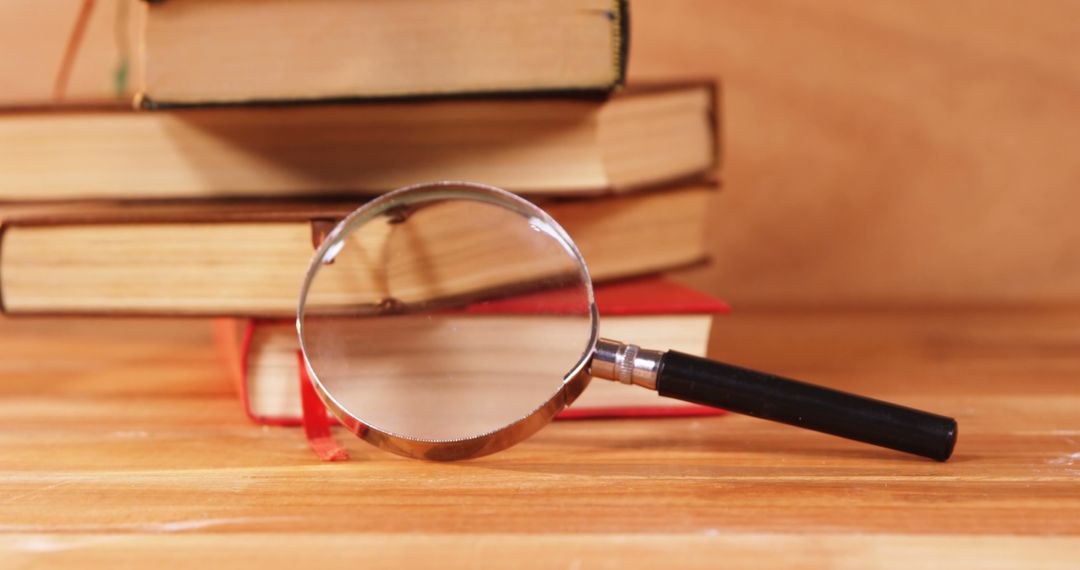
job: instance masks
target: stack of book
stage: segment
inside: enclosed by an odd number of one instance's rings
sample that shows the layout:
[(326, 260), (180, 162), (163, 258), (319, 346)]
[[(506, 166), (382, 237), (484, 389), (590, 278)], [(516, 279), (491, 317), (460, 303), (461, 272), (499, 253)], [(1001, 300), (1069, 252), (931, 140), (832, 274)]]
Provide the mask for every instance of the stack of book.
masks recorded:
[[(207, 316), (228, 318), (230, 358), (236, 362), (246, 409), (253, 419), (271, 423), (293, 423), (300, 414), (295, 330), (289, 320), (295, 310), (299, 281), (313, 251), (313, 236), (371, 196), (408, 184), (443, 179), (479, 181), (520, 193), (548, 210), (580, 246), (596, 281), (602, 335), (703, 354), (712, 316), (726, 310), (724, 303), (655, 275), (705, 260), (706, 205), (716, 188), (719, 147), (717, 87), (711, 80), (623, 86), (629, 37), (626, 1), (375, 0), (170, 0), (147, 2), (116, 0), (135, 21), (116, 20), (120, 37), (129, 26), (139, 34), (128, 63), (136, 108), (76, 101), (6, 101), (0, 117), (0, 308), (8, 315), (86, 315)], [(570, 412), (575, 413), (693, 413), (685, 405), (650, 394), (597, 382)], [(508, 322), (521, 318), (522, 308), (500, 308)]]

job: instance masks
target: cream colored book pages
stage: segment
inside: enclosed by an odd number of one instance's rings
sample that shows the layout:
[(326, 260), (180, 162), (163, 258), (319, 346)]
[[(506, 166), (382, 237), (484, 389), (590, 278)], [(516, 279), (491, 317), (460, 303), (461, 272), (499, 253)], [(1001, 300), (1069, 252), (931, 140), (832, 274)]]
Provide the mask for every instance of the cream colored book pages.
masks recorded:
[[(287, 316), (295, 313), (300, 279), (313, 254), (311, 228), (309, 222), (129, 223), (66, 225), (20, 225), (15, 221), (3, 232), (0, 254), (0, 282), (5, 310), (10, 313), (55, 313), (204, 314), (239, 316)], [(662, 192), (634, 194), (607, 200), (568, 201), (549, 204), (548, 212), (569, 232), (588, 262), (594, 280), (615, 279), (692, 263), (704, 259), (703, 241), (705, 206), (710, 190), (692, 187)], [(429, 294), (447, 295), (523, 282), (536, 277), (538, 268), (521, 262), (519, 252), (503, 247), (503, 241), (473, 241), (470, 231), (446, 238), (444, 231), (447, 217), (427, 222), (415, 237), (432, 246), (429, 257), (436, 266), (455, 276), (456, 252), (475, 256), (504, 271), (488, 274), (487, 281), (447, 280), (440, 291), (425, 286), (420, 266), (406, 268), (396, 289), (420, 299)], [(379, 293), (377, 277), (367, 265), (339, 263), (328, 266), (331, 272), (347, 272), (318, 292), (328, 298), (354, 295), (360, 301), (373, 299), (372, 292)]]
[[(255, 330), (248, 355), (247, 390), (250, 408), (255, 416), (265, 418), (296, 418), (302, 413), (299, 399), (298, 344), (295, 329), (290, 323), (260, 323)], [(664, 350), (670, 349), (704, 357), (712, 321), (712, 315), (691, 314), (654, 316), (615, 316), (602, 319), (601, 335), (648, 347)], [(633, 386), (627, 386), (600, 379), (594, 379), (587, 390), (573, 405), (574, 409), (620, 407), (682, 406), (684, 402), (660, 397), (654, 392)], [(515, 330), (530, 323), (539, 330), (543, 325), (534, 318), (503, 317), (494, 319), (495, 325)], [(548, 334), (557, 336), (567, 328), (560, 319), (551, 319)], [(500, 358), (499, 354), (465, 354), (466, 359)], [(532, 367), (528, 361), (519, 359), (511, 364), (526, 370)]]
[(104, 198), (164, 198), (308, 196), (327, 193), (370, 195), (425, 180), (478, 179), (512, 190), (555, 193), (605, 190), (609, 186), (598, 151), (592, 117), (600, 103), (580, 101), (550, 102), (522, 101), (448, 101), (435, 104), (329, 105), (194, 109), (153, 112), (115, 111), (58, 112), (9, 114), (0, 123), (0, 195), (7, 199)]
[(249, 409), (254, 416), (262, 418), (296, 418), (301, 416), (299, 381), (298, 341), (294, 324), (288, 323), (264, 323), (257, 324), (251, 339), (247, 359), (246, 376), (242, 379), (245, 383)]
[(259, 1), (171, 0), (149, 6), (143, 37), (144, 92), (151, 100), (173, 103), (197, 103), (279, 99), (285, 100), (551, 89), (608, 88), (617, 82), (621, 69), (618, 3), (613, 0), (558, 0), (530, 1), (462, 0), (432, 2), (428, 0), (359, 1), (315, 0), (265, 0)]
[(305, 197), (329, 194), (371, 195), (426, 180), (476, 180), (528, 195), (581, 196), (633, 190), (708, 175), (715, 165), (715, 122), (709, 85), (697, 84), (623, 93), (605, 101), (576, 98), (457, 99), (419, 102), (339, 105), (333, 104), (186, 109), (149, 112), (110, 110), (9, 112), (0, 117), (0, 200), (55, 200), (89, 198)]
[(688, 177), (702, 171), (715, 161), (718, 150), (716, 127), (712, 120), (703, 120), (703, 110), (713, 109), (715, 93), (710, 88), (703, 87), (695, 89), (674, 90), (647, 97), (625, 99), (618, 105), (608, 105), (601, 110), (598, 133), (605, 171), (612, 187), (624, 190), (655, 185), (673, 177)]

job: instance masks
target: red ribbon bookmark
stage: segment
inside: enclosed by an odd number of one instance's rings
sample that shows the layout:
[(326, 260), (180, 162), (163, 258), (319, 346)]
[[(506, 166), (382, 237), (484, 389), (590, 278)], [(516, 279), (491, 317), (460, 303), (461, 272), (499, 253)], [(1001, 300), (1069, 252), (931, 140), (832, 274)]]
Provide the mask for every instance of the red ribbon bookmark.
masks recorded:
[(350, 459), (347, 450), (338, 444), (331, 433), (326, 407), (316, 393), (308, 374), (304, 362), (302, 353), (298, 351), (299, 371), (302, 408), (302, 423), (308, 443), (314, 453), (323, 461), (342, 461)]

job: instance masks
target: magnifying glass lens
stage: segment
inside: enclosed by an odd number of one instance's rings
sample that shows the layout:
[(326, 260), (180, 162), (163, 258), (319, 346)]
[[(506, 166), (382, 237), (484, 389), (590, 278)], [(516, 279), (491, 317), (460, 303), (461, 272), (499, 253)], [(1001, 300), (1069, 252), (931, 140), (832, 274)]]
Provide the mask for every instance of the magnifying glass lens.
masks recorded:
[(400, 199), (381, 200), (353, 215), (327, 238), (320, 263), (312, 264), (301, 306), (299, 326), (307, 361), (325, 399), (335, 408), (370, 428), (399, 437), (424, 441), (454, 441), (482, 436), (519, 421), (553, 398), (591, 350), (594, 329), (591, 284), (582, 261), (564, 233), (529, 204), (479, 192), (455, 192), (452, 188), (436, 192), (405, 193)]

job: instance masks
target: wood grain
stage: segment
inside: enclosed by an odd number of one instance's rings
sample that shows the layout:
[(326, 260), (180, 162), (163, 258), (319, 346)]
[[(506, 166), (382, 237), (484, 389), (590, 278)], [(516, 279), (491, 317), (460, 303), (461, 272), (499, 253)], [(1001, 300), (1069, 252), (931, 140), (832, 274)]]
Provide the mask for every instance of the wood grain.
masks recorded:
[(630, 81), (690, 74), (722, 77), (725, 85), (725, 189), (714, 205), (710, 244), (717, 264), (688, 276), (693, 284), (729, 299), (734, 305), (971, 303), (1076, 302), (1080, 295), (1080, 228), (1073, 216), (1080, 207), (1080, 165), (1074, 149), (1080, 147), (1080, 51), (1074, 48), (1080, 4), (1064, 0), (1024, 4), (1002, 0), (948, 2), (889, 0), (872, 2), (822, 1), (641, 0), (633, 3)]
[(443, 465), (396, 458), (347, 438), (353, 461), (323, 465), (314, 460), (296, 429), (255, 427), (245, 420), (202, 321), (79, 321), (14, 319), (0, 325), (0, 566), (35, 568), (70, 563), (109, 568), (144, 566), (152, 561), (211, 565), (314, 566), (351, 562), (370, 567), (398, 567), (406, 560), (451, 568), (493, 566), (605, 568), (678, 562), (680, 567), (911, 567), (1071, 567), (1080, 556), (1080, 352), (1080, 312), (1076, 311), (800, 311), (749, 312), (720, 320), (713, 343), (715, 353), (737, 363), (761, 367), (957, 416), (962, 430), (954, 460), (941, 464), (744, 417), (556, 423), (519, 447), (478, 460)]

